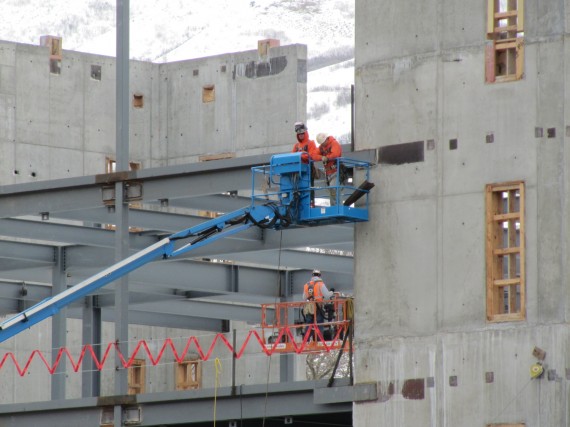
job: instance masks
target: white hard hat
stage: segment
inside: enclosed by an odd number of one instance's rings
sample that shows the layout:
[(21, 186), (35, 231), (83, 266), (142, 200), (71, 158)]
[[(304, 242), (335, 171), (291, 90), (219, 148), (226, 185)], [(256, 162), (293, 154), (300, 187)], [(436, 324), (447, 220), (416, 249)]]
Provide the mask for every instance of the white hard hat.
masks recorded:
[(318, 269), (314, 269), (312, 273), (313, 276), (321, 276), (321, 271)]
[(319, 145), (321, 144), (327, 139), (328, 135), (325, 133), (320, 133), (316, 136), (316, 140)]

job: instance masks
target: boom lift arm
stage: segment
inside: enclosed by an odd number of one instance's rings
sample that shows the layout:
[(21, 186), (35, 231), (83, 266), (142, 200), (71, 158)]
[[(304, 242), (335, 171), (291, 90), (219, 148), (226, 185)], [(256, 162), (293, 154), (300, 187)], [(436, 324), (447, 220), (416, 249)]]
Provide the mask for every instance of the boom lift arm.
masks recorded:
[[(367, 206), (360, 208), (341, 205), (325, 208), (310, 208), (310, 166), (302, 162), (300, 152), (272, 156), (271, 165), (252, 169), (252, 202), (250, 206), (221, 216), (171, 235), (115, 264), (56, 295), (48, 298), (20, 313), (0, 323), (0, 343), (57, 313), (64, 307), (116, 280), (144, 265), (155, 260), (172, 258), (254, 226), (276, 230), (291, 226), (302, 226), (341, 222), (367, 221)], [(280, 191), (272, 193), (266, 191), (256, 195), (256, 180), (260, 177), (270, 188), (272, 184), (278, 186)], [(355, 162), (346, 159), (355, 168), (365, 169), (367, 179), (370, 165), (366, 162)], [(193, 239), (183, 245), (182, 240)]]

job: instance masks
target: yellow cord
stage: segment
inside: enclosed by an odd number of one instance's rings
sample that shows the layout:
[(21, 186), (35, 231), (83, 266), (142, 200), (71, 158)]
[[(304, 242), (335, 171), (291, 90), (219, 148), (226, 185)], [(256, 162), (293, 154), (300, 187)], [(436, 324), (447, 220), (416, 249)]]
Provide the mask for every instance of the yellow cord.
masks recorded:
[(217, 395), (217, 391), (219, 384), (219, 375), (222, 371), (222, 367), (221, 362), (219, 358), (215, 358), (215, 386), (214, 407), (214, 416), (213, 414), (214, 427), (215, 427), (216, 423), (216, 411)]

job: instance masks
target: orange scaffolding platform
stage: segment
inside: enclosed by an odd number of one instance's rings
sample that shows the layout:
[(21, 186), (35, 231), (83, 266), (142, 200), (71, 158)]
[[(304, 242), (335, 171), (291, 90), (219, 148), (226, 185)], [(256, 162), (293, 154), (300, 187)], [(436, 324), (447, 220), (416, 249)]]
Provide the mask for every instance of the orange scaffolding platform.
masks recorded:
[[(306, 301), (296, 302), (283, 302), (267, 304), (262, 304), (262, 319), (261, 326), (262, 338), (267, 349), (273, 352), (286, 353), (308, 353), (337, 350), (341, 349), (350, 350), (352, 340), (348, 339), (353, 319), (352, 299), (335, 296), (332, 300), (323, 302)], [(324, 323), (317, 323), (315, 315), (313, 321), (309, 323), (305, 322), (303, 314), (303, 309), (307, 304), (312, 306), (312, 313), (322, 310), (325, 319)]]

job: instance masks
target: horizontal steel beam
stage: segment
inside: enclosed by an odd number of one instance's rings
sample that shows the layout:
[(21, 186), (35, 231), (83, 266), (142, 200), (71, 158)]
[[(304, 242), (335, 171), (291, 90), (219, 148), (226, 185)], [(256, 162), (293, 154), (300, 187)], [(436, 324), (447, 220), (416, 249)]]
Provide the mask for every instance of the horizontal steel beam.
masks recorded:
[[(104, 207), (103, 196), (103, 187), (110, 186), (119, 181), (135, 181), (142, 184), (142, 201), (170, 200), (212, 195), (238, 190), (251, 190), (251, 167), (268, 164), (271, 154), (205, 162), (170, 166), (115, 173), (1, 186), (0, 191), (0, 218), (14, 217), (26, 215), (38, 215), (43, 212), (55, 213)], [(376, 163), (376, 150), (363, 150), (354, 153), (350, 153), (349, 157)]]
[[(227, 425), (228, 421), (241, 420), (247, 422), (253, 420), (279, 418), (282, 425), (285, 417), (291, 417), (299, 422), (307, 417), (316, 415), (321, 423), (331, 423), (336, 419), (335, 425), (352, 425), (344, 423), (340, 424), (340, 419), (349, 419), (352, 412), (352, 402), (345, 402), (325, 404), (315, 403), (313, 397), (315, 386), (315, 381), (285, 382), (253, 386), (240, 386), (234, 389), (227, 387), (216, 389), (207, 389), (125, 396), (114, 396), (20, 404), (0, 405), (0, 425), (7, 427), (29, 427), (41, 425), (43, 427), (58, 427), (69, 424), (69, 420), (73, 420), (76, 425), (92, 425), (92, 421), (101, 419), (102, 412), (112, 413), (114, 406), (119, 405), (124, 410), (137, 408), (142, 416), (139, 426), (163, 426), (186, 425), (197, 423), (212, 423), (215, 417), (216, 421)], [(212, 410), (212, 401), (216, 397), (216, 414)]]

